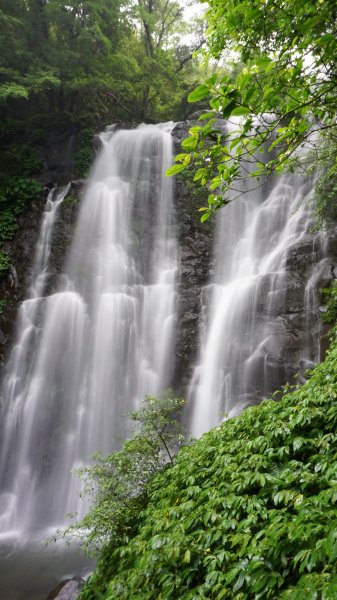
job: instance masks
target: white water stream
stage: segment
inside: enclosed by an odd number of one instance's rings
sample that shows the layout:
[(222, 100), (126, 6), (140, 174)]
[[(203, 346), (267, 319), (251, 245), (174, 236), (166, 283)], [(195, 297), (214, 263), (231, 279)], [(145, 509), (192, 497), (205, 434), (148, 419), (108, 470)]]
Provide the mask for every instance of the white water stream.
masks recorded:
[[(28, 299), (22, 306), (19, 319), (17, 343), (14, 347), (3, 386), (3, 404), (2, 415), (4, 435), (1, 454), (0, 531), (27, 532), (62, 525), (65, 512), (84, 512), (79, 495), (79, 482), (70, 474), (73, 468), (87, 462), (94, 451), (108, 452), (113, 449), (114, 435), (123, 435), (129, 410), (135, 408), (146, 394), (160, 394), (170, 382), (170, 369), (174, 340), (176, 305), (176, 280), (178, 265), (178, 251), (175, 239), (172, 197), (172, 180), (164, 175), (172, 160), (170, 125), (140, 127), (136, 130), (107, 132), (101, 135), (102, 147), (94, 166), (85, 192), (75, 233), (60, 289), (57, 293), (43, 298), (52, 230), (52, 220), (43, 221), (34, 269), (34, 283)], [(53, 203), (50, 213), (55, 215), (62, 193)]]
[[(190, 385), (188, 397), (190, 405), (190, 429), (197, 437), (218, 424), (226, 416), (235, 416), (246, 406), (268, 397), (287, 382), (287, 349), (297, 343), (296, 335), (290, 330), (289, 323), (296, 318), (300, 326), (301, 314), (305, 314), (306, 322), (301, 325), (308, 332), (299, 351), (298, 362), (311, 367), (319, 360), (319, 336), (309, 330), (319, 322), (317, 292), (317, 283), (324, 268), (324, 259), (314, 266), (306, 282), (305, 266), (301, 265), (289, 268), (292, 259), (304, 246), (309, 264), (311, 254), (317, 258), (324, 256), (323, 234), (311, 235), (312, 222), (308, 199), (312, 191), (313, 182), (287, 173), (267, 185), (245, 194), (221, 211), (217, 223), (215, 250), (215, 274), (203, 291), (204, 306), (200, 340), (200, 355)], [(291, 314), (288, 323), (284, 318), (285, 314)]]

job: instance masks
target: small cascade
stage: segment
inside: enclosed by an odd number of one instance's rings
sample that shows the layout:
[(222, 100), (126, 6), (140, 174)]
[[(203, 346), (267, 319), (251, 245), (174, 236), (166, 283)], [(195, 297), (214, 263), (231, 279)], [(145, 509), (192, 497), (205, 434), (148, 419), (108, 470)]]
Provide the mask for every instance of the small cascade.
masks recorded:
[[(178, 251), (174, 230), (172, 179), (165, 177), (165, 171), (172, 163), (171, 124), (157, 126), (143, 126), (131, 131), (108, 131), (101, 135), (101, 149), (93, 168), (85, 191), (75, 234), (59, 290), (42, 301), (35, 309), (34, 334), (29, 331), (29, 304), (42, 297), (50, 248), (50, 236), (43, 224), (33, 272), (33, 284), (27, 305), (22, 307), (18, 326), (20, 343), (15, 346), (3, 387), (3, 417), (5, 433), (2, 456), (0, 508), (0, 527), (2, 531), (15, 530), (30, 532), (61, 525), (66, 512), (84, 512), (85, 507), (79, 496), (79, 483), (71, 474), (73, 468), (86, 463), (94, 451), (110, 452), (114, 447), (114, 435), (123, 436), (127, 422), (127, 413), (138, 406), (145, 394), (159, 394), (170, 385), (175, 332)], [(26, 338), (30, 350), (21, 358)]]
[[(10, 464), (13, 451), (11, 444), (15, 439), (19, 416), (22, 411), (27, 381), (31, 364), (31, 348), (38, 330), (39, 311), (44, 300), (44, 295), (49, 273), (48, 274), (49, 261), (53, 231), (59, 208), (69, 191), (70, 185), (59, 189), (55, 188), (51, 189), (48, 195), (44, 211), (31, 274), (31, 282), (26, 299), (21, 305), (18, 313), (15, 343), (10, 357), (2, 387), (2, 414), (4, 418), (2, 425), (1, 454), (0, 461), (0, 473), (6, 472)], [(0, 532), (10, 514), (14, 499), (11, 493), (0, 494)]]
[[(189, 390), (189, 400), (191, 404), (190, 431), (197, 436), (217, 425), (226, 415), (235, 416), (245, 407), (269, 397), (295, 375), (287, 363), (287, 349), (298, 346), (298, 363), (303, 365), (303, 371), (319, 360), (317, 286), (324, 263), (322, 236), (309, 233), (312, 223), (307, 200), (312, 190), (312, 182), (290, 174), (285, 174), (264, 187), (246, 193), (223, 210), (217, 224), (215, 251), (215, 275), (203, 291), (203, 320), (201, 332), (199, 364), (195, 368)], [(305, 334), (301, 338), (289, 326), (289, 322), (297, 318), (301, 320), (300, 326)], [(308, 267), (296, 263), (303, 251), (307, 257)], [(313, 324), (316, 329), (310, 333)]]

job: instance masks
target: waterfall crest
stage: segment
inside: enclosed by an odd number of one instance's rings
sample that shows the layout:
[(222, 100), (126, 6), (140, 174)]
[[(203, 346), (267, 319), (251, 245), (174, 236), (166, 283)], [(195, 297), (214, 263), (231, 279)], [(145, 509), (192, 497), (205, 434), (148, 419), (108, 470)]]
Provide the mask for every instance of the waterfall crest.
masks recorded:
[[(22, 364), (20, 343), (14, 347), (3, 389), (3, 419), (5, 432), (1, 473), (0, 530), (32, 531), (62, 524), (64, 513), (85, 510), (79, 499), (78, 482), (71, 475), (72, 468), (85, 463), (94, 451), (110, 452), (113, 448), (113, 436), (123, 434), (129, 410), (137, 407), (144, 394), (159, 394), (170, 384), (170, 364), (174, 344), (178, 250), (174, 232), (172, 181), (163, 174), (173, 161), (169, 125), (143, 126), (131, 131), (109, 131), (101, 135), (101, 149), (93, 168), (85, 191), (75, 234), (60, 287), (56, 293), (44, 298), (44, 284), (22, 305), (18, 337), (22, 341), (31, 336), (27, 322), (26, 305), (39, 299), (33, 339), (29, 341), (29, 355), (23, 384), (17, 393), (16, 386)], [(43, 224), (34, 269), (34, 281), (42, 281), (47, 267), (49, 251)]]

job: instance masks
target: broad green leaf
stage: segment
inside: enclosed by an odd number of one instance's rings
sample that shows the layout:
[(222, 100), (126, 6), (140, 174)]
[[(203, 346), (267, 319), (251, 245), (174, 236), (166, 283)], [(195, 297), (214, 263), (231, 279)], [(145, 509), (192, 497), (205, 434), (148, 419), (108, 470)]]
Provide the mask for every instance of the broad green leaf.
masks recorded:
[(238, 107), (233, 109), (231, 113), (231, 116), (243, 116), (251, 113), (250, 109), (244, 106), (238, 106)]
[(184, 170), (187, 167), (183, 164), (174, 164), (168, 169), (167, 170), (165, 174), (168, 176), (171, 176), (176, 174)]
[(190, 564), (191, 558), (191, 553), (189, 549), (187, 549), (184, 556), (183, 561), (183, 562), (188, 564), (189, 562)]
[(214, 112), (212, 111), (213, 112), (208, 112), (203, 114), (198, 117), (198, 120), (204, 120), (213, 118), (213, 120), (216, 116)]
[(231, 116), (232, 112), (237, 105), (237, 101), (235, 100), (231, 100), (222, 110), (222, 114), (224, 119), (225, 119)]
[(192, 137), (185, 138), (182, 142), (182, 147), (186, 150), (191, 151), (195, 149), (198, 142), (198, 138), (195, 136), (190, 136)]
[(209, 209), (208, 211), (203, 214), (200, 219), (201, 222), (204, 222), (209, 219), (212, 213)]
[(210, 94), (210, 90), (208, 86), (204, 84), (200, 85), (191, 92), (188, 97), (188, 102), (193, 103), (193, 102), (197, 102), (205, 98)]

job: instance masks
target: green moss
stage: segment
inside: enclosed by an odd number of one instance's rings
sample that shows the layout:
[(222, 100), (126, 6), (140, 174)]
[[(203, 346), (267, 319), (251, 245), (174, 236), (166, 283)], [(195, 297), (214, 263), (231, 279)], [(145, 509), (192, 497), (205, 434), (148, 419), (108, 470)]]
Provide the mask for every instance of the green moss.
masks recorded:
[(281, 402), (266, 401), (217, 427), (178, 454), (174, 466), (153, 479), (148, 489), (148, 500), (142, 512), (133, 517), (133, 534), (121, 542), (106, 547), (95, 571), (81, 595), (82, 600), (105, 599), (151, 599), (194, 600), (198, 598), (227, 599), (332, 599), (337, 597), (337, 347), (335, 341), (324, 363), (315, 368), (306, 384), (299, 388), (288, 389)]

